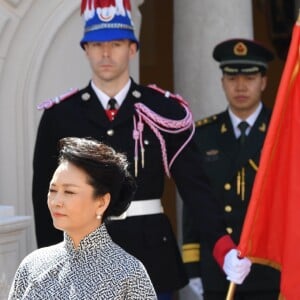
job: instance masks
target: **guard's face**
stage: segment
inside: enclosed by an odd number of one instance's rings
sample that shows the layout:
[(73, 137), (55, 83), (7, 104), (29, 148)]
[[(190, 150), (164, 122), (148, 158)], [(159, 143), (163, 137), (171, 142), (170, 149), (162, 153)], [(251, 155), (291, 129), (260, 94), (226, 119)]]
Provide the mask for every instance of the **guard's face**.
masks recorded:
[(264, 90), (266, 86), (267, 80), (266, 76), (262, 76), (260, 72), (255, 74), (247, 75), (240, 74), (236, 75), (232, 75), (224, 74), (222, 78), (222, 82), (224, 91), (230, 106), (233, 112), (238, 116), (244, 119), (248, 116), (253, 112), (254, 112), (258, 105), (261, 100), (261, 95)]
[(53, 221), (54, 227), (60, 230), (66, 231), (72, 238), (74, 242), (78, 242), (85, 236), (96, 229), (100, 224), (100, 220), (96, 219), (97, 214), (103, 214), (107, 206), (106, 205), (103, 197), (95, 197), (93, 193), (94, 191), (93, 187), (88, 182), (88, 175), (83, 170), (68, 162), (62, 162), (56, 170), (51, 180), (48, 195), (48, 205)]
[(136, 48), (136, 44), (132, 43), (128, 40), (116, 40), (118, 41), (104, 42), (90, 42), (85, 45), (85, 51), (93, 72), (93, 81), (97, 84), (101, 85), (107, 82), (117, 82), (122, 84), (128, 80), (129, 74), (129, 63), (131, 59), (135, 56), (137, 50)]

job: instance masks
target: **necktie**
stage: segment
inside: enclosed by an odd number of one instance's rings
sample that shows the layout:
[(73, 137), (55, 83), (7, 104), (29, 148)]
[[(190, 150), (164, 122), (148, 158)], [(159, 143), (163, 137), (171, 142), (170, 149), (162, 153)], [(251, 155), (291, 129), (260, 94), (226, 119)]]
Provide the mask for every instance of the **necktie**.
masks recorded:
[(113, 98), (111, 98), (108, 102), (108, 110), (116, 110), (117, 108), (117, 101)]
[(240, 137), (239, 138), (240, 143), (242, 146), (245, 142), (246, 138), (246, 131), (249, 126), (249, 124), (245, 121), (243, 121), (239, 123), (238, 127), (241, 133)]
[(117, 112), (117, 101), (113, 98), (111, 98), (108, 102), (107, 110), (106, 111), (107, 116), (111, 122), (112, 121), (113, 121)]

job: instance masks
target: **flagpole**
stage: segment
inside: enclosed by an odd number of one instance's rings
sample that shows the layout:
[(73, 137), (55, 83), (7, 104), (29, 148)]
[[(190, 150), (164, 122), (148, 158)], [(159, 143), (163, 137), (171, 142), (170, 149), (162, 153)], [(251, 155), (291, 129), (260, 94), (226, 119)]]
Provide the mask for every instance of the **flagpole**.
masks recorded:
[(236, 287), (236, 284), (235, 283), (231, 281), (229, 285), (228, 291), (227, 293), (226, 300), (233, 300), (234, 295)]

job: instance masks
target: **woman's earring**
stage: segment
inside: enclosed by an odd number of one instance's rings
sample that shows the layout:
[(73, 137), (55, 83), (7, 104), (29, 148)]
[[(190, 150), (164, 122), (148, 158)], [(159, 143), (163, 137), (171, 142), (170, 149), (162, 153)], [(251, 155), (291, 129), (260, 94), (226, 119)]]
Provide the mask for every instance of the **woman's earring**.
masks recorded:
[(101, 214), (97, 214), (96, 217), (97, 220), (101, 220), (102, 216)]

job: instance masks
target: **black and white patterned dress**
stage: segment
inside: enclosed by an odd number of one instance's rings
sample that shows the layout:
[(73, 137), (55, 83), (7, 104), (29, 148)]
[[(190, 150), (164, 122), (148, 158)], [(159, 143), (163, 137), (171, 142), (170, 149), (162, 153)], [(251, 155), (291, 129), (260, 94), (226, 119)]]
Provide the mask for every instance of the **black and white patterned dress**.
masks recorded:
[(9, 294), (9, 300), (13, 300), (20, 299), (25, 300), (41, 299), (45, 300), (50, 299), (73, 299), (84, 300), (101, 299), (105, 300), (112, 299), (116, 300), (123, 299), (157, 299), (153, 286), (144, 267), (140, 261), (126, 252), (113, 242), (107, 232), (104, 224), (83, 239), (77, 249), (74, 248), (72, 241), (66, 233), (64, 236), (64, 241), (53, 246), (43, 248), (36, 250), (23, 259), (17, 271)]

